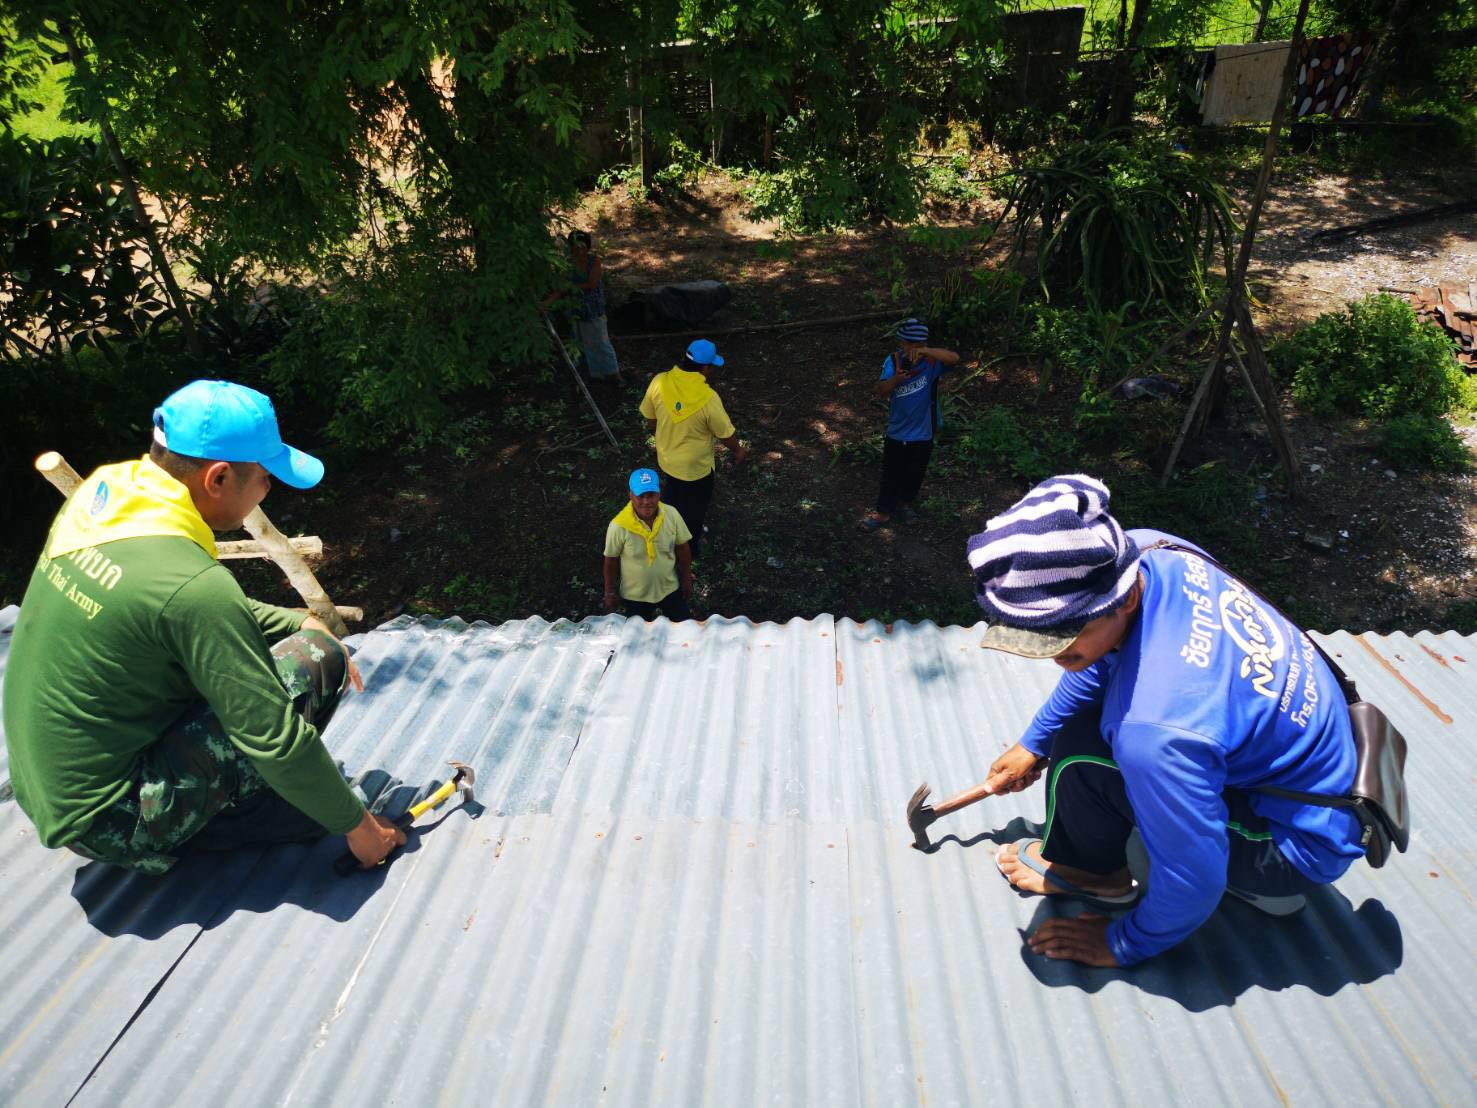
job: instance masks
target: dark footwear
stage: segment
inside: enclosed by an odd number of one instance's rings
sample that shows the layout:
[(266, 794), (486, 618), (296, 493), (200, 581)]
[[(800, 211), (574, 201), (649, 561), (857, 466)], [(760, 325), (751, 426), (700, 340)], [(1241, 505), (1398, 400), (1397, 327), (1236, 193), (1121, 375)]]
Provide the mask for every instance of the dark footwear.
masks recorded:
[(1303, 894), (1297, 893), (1284, 896), (1271, 896), (1239, 890), (1228, 886), (1226, 892), (1266, 914), (1279, 917), (1292, 915), (1302, 910), (1306, 905), (1306, 898)]
[(920, 517), (920, 513), (911, 507), (905, 507), (900, 510), (899, 515), (902, 522), (909, 525), (916, 523)]
[(1085, 900), (1107, 908), (1120, 908), (1132, 905), (1139, 899), (1142, 890), (1136, 885), (1124, 894), (1108, 895), (1098, 893), (1082, 888), (1051, 871), (1043, 860), (1028, 853), (1029, 846), (1041, 842), (1038, 838), (1027, 837), (1015, 842), (1017, 858), (1028, 868), (1039, 874), (1062, 894)]
[(888, 527), (891, 521), (874, 516), (868, 516), (859, 522), (858, 526), (862, 531), (870, 533)]

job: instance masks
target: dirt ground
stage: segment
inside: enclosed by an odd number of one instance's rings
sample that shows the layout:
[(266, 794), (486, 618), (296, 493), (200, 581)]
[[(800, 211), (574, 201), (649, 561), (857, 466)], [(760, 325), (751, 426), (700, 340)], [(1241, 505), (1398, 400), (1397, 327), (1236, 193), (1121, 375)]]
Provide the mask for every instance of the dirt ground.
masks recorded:
[[(901, 227), (810, 238), (777, 238), (775, 225), (747, 220), (738, 184), (712, 174), (682, 197), (636, 203), (622, 189), (590, 195), (569, 218), (604, 244), (609, 299), (619, 305), (634, 288), (713, 276), (731, 284), (736, 299), (708, 322), (727, 364), (713, 379), (752, 454), (745, 468), (721, 460), (708, 549), (699, 563), (695, 612), (780, 621), (824, 612), (863, 618), (974, 622), (977, 617), (963, 556), (965, 539), (1028, 486), (1005, 469), (966, 464), (956, 439), (958, 427), (992, 406), (1008, 406), (1029, 426), (1069, 431), (1073, 394), (1031, 361), (980, 336), (939, 336), (964, 355), (948, 404), (950, 417), (921, 496), (922, 520), (867, 536), (855, 527), (876, 496), (878, 436), (887, 414), (871, 388), (889, 346), (886, 321), (724, 333), (727, 329), (908, 308), (951, 269), (1000, 260), (1001, 244), (974, 245), (946, 255), (915, 245)], [(264, 507), (285, 532), (320, 534), (328, 548), (319, 573), (337, 603), (364, 607), (368, 627), (402, 612), (496, 620), (530, 615), (577, 618), (600, 611), (601, 549), (606, 523), (622, 503), (625, 473), (655, 459), (636, 407), (648, 379), (680, 357), (686, 338), (615, 336), (625, 390), (598, 394), (621, 445), (606, 444), (564, 369), (514, 385), (467, 424), (474, 429), (462, 449), (415, 457), (360, 457), (308, 494), (278, 488)], [(1198, 518), (1205, 533), (1191, 533), (1311, 628), (1362, 630), (1477, 629), (1477, 484), (1473, 478), (1396, 473), (1376, 456), (1368, 428), (1286, 414), (1302, 460), (1305, 494), (1288, 501), (1259, 421), (1245, 396), (1234, 395), (1228, 417), (1184, 453), (1181, 481), (1157, 498), (1147, 492), (1182, 411), (1174, 402), (1149, 401), (1118, 433), (1071, 462), (1105, 477), (1132, 525), (1173, 527)], [(1477, 274), (1477, 216), (1372, 235), (1335, 249), (1308, 245), (1311, 230), (1456, 198), (1421, 181), (1376, 183), (1307, 176), (1278, 183), (1269, 199), (1253, 271), (1259, 318), (1271, 334), (1383, 285), (1408, 288)], [(277, 573), (263, 563), (237, 563), (249, 593), (281, 603), (293, 601)], [(965, 225), (987, 211), (938, 213), (940, 223)], [(1245, 493), (1199, 504), (1201, 488)], [(1331, 551), (1309, 546), (1309, 535), (1332, 539)], [(1477, 448), (1477, 426), (1458, 425)]]

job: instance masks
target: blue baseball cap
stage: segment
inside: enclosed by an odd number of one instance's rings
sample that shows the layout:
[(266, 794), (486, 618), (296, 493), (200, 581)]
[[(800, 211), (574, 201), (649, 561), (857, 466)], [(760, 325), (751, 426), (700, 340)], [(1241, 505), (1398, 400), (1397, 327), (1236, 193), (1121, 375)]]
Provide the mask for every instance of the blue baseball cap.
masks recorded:
[(631, 493), (638, 496), (647, 493), (660, 493), (660, 479), (658, 474), (650, 468), (640, 468), (633, 471), (629, 476), (628, 486)]
[(686, 353), (687, 358), (696, 364), (702, 365), (723, 366), (725, 361), (717, 352), (716, 346), (712, 341), (705, 339), (694, 340), (687, 348)]
[(263, 393), (239, 384), (220, 380), (196, 380), (173, 393), (153, 412), (154, 440), (174, 453), (205, 460), (261, 464), (277, 480), (299, 489), (311, 488), (321, 480), (325, 469), (320, 460), (283, 443), (271, 400)]

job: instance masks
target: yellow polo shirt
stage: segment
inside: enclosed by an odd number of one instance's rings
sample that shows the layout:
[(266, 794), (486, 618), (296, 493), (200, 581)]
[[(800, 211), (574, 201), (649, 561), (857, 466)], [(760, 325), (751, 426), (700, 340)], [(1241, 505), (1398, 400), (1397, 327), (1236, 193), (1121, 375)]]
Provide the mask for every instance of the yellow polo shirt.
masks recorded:
[(675, 547), (691, 540), (691, 533), (679, 512), (673, 506), (662, 504), (663, 524), (654, 537), (655, 560), (648, 565), (645, 540), (621, 527), (612, 519), (607, 529), (604, 552), (605, 557), (619, 557), (621, 561), (619, 593), (624, 599), (644, 603), (658, 603), (678, 588)]
[(679, 422), (673, 421), (662, 393), (663, 381), (671, 374), (702, 375), (675, 367), (666, 373), (658, 374), (653, 378), (640, 405), (641, 415), (657, 421), (655, 437), (659, 467), (667, 474), (684, 481), (699, 480), (714, 471), (714, 442), (734, 436), (735, 429), (718, 395), (714, 394), (698, 412)]

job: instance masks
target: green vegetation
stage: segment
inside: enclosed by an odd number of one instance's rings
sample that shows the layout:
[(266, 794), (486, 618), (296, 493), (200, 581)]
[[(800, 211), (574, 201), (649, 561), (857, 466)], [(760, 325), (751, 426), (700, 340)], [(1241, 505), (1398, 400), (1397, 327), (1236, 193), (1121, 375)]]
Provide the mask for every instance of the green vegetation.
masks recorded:
[(1373, 419), (1386, 419), (1403, 414), (1438, 416), (1452, 409), (1462, 397), (1464, 377), (1453, 356), (1453, 342), (1436, 326), (1419, 321), (1409, 303), (1386, 294), (1376, 294), (1348, 304), (1344, 309), (1323, 314), (1269, 351), (1269, 358), (1282, 374), (1291, 378), (1294, 399), (1309, 411), (1324, 413), (1338, 412)]
[(34, 107), (13, 119), (13, 130), (17, 136), (39, 140), (72, 137), (97, 139), (97, 127), (90, 124), (68, 121), (62, 117), (65, 103), (65, 86), (72, 73), (71, 64), (60, 62), (48, 66), (40, 73), (37, 84), (27, 93), (34, 101)]
[(1025, 427), (1012, 409), (989, 406), (964, 425), (953, 444), (948, 461), (940, 467), (942, 472), (959, 465), (969, 469), (1005, 472), (1032, 484), (1058, 471), (1074, 452), (1072, 436), (1045, 426)]
[[(1021, 402), (990, 411), (950, 398), (955, 473), (997, 473), (1021, 482), (1089, 457), (1135, 489), (1175, 435), (1184, 399), (1115, 399), (1104, 392), (1212, 295), (1235, 228), (1225, 169), (1244, 170), (1260, 137), (1188, 136), (1170, 128), (1183, 86), (1172, 65), (1134, 50), (1127, 128), (1104, 132), (1105, 65), (1073, 71), (1062, 104), (1022, 104), (998, 19), (1014, 3), (968, 0), (939, 9), (882, 1), (688, 0), (655, 8), (571, 0), (549, 6), (433, 0), (407, 8), (349, 0), (330, 9), (268, 0), (153, 5), (0, 0), (0, 404), (7, 471), (0, 511), (24, 502), (8, 490), (28, 452), (66, 442), (78, 465), (136, 450), (150, 404), (187, 377), (217, 372), (269, 388), (314, 445), (351, 454), (435, 450), (461, 474), (578, 416), (549, 376), (553, 355), (535, 306), (565, 278), (562, 214), (585, 181), (679, 208), (719, 147), (726, 171), (751, 182), (750, 205), (783, 223), (780, 236), (743, 254), (825, 275), (861, 236), (827, 247), (794, 233), (903, 223), (877, 250), (856, 301), (918, 313), (981, 368), (1030, 363)], [(1444, 368), (1440, 338), (1398, 306), (1370, 304), (1292, 337), (1276, 355), (1306, 409), (1382, 422), (1380, 452), (1401, 465), (1453, 470), (1464, 458), (1440, 412), (1477, 405), (1477, 384)], [(1412, 140), (1459, 159), (1477, 146), (1477, 57), (1442, 44), (1471, 18), (1435, 0), (1411, 0), (1384, 92), (1383, 118), (1435, 126), (1316, 133), (1322, 157), (1347, 165), (1409, 161)], [(1253, 0), (1091, 0), (1085, 41), (1108, 48), (1141, 7), (1147, 46), (1246, 39)], [(1262, 475), (1200, 467), (1141, 505), (1145, 518), (1214, 536), (1210, 509), (1244, 519)], [(203, 347), (191, 355), (112, 164), (94, 141), (106, 117), (150, 203)], [(640, 167), (591, 165), (580, 140), (586, 122), (622, 118), (629, 89), (640, 93), (652, 164)], [(531, 602), (533, 580), (490, 591), (474, 575), (405, 593), (406, 603), (508, 610)], [(539, 488), (569, 504), (589, 499), (585, 444), (537, 441)], [(1010, 201), (1015, 268), (987, 268), (979, 259), (993, 226), (947, 224), (990, 190)], [(1314, 30), (1381, 25), (1391, 0), (1315, 0)], [(751, 545), (726, 554), (738, 572), (764, 577), (766, 543), (793, 522), (784, 506), (755, 520)], [(821, 606), (863, 584), (789, 553), (784, 557)], [(712, 78), (713, 114), (670, 72), (668, 42), (691, 39), (690, 73)], [(881, 437), (849, 435), (834, 451), (834, 465), (874, 466)], [(806, 500), (804, 540), (819, 547), (825, 514)], [(804, 309), (779, 295), (757, 307), (774, 322)], [(614, 416), (623, 439), (645, 441), (639, 419)], [(1268, 35), (1284, 34), (1291, 0), (1278, 0)], [(82, 65), (61, 64), (70, 19)]]
[(1059, 289), (1079, 294), (1090, 304), (1114, 307), (1131, 302), (1189, 303), (1196, 307), (1207, 300), (1209, 269), (1220, 253), (1223, 270), (1229, 271), (1229, 253), (1236, 222), (1232, 202), (1212, 170), (1192, 156), (1171, 149), (1158, 139), (1137, 141), (1116, 135), (1079, 142), (1051, 151), (1017, 171), (1007, 193), (1007, 211), (1013, 220), (1013, 259), (1019, 263), (1033, 246), (1042, 290)]
[(1410, 469), (1427, 469), (1439, 472), (1462, 473), (1472, 469), (1471, 452), (1446, 419), (1439, 416), (1415, 413), (1408, 413), (1394, 418), (1380, 428), (1380, 455), (1400, 467)]

